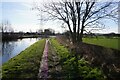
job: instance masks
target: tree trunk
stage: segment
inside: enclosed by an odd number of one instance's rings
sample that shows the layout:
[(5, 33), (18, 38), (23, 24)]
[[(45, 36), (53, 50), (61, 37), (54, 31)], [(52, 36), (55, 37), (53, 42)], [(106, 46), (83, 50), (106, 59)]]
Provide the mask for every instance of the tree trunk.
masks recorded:
[(86, 26), (82, 26), (84, 25), (84, 21), (83, 20), (81, 31), (80, 36), (80, 42), (84, 41), (82, 40), (83, 36), (84, 27)]
[(74, 32), (72, 35), (72, 40), (73, 44), (76, 44), (76, 38)]
[(82, 42), (82, 35), (81, 33), (79, 38), (80, 42)]

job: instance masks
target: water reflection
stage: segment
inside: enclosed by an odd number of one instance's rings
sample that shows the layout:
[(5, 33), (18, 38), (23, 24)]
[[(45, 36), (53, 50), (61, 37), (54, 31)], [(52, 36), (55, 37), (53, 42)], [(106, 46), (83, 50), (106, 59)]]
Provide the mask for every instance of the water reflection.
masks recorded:
[(2, 59), (2, 63), (0, 63), (0, 65), (4, 63), (10, 59), (11, 58), (15, 56), (25, 49), (26, 48), (30, 46), (32, 44), (39, 40), (41, 38), (28, 38), (24, 39), (19, 39), (15, 41), (7, 41), (0, 43), (1, 46), (2, 44), (2, 55), (0, 55), (0, 59)]

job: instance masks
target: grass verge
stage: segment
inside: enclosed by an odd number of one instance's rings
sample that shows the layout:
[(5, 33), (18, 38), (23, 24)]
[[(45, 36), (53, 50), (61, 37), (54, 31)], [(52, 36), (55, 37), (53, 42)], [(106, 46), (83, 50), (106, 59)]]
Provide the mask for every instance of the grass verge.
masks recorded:
[(7, 62), (3, 64), (2, 69), (2, 79), (6, 78), (10, 78), (8, 79), (13, 78), (37, 78), (38, 73), (40, 64), (41, 57), (43, 52), (45, 43), (45, 39), (43, 39), (39, 41), (29, 47), (23, 51), (18, 55), (14, 57)]
[(84, 58), (80, 58), (80, 55), (79, 57), (78, 64), (77, 66), (76, 60), (74, 54), (75, 53), (70, 53), (70, 52), (67, 48), (60, 44), (59, 45), (58, 41), (54, 38), (50, 40), (52, 44), (52, 46), (53, 46), (55, 50), (58, 55), (59, 57), (60, 55), (60, 62), (62, 69), (62, 74), (61, 74), (64, 78), (64, 80), (75, 80), (73, 79), (79, 80), (77, 79), (84, 80), (104, 80), (104, 75), (102, 71), (100, 69), (93, 67), (90, 66), (88, 60), (87, 62)]

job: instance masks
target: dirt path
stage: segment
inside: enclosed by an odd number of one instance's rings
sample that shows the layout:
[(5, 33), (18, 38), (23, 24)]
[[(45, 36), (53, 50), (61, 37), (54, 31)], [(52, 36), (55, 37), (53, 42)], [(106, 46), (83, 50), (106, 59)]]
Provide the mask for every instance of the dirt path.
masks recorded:
[(38, 77), (39, 79), (43, 79), (46, 80), (48, 77), (48, 41), (50, 40), (46, 40), (46, 42), (43, 54), (40, 65), (39, 74), (38, 72)]
[(61, 67), (59, 63), (60, 59), (58, 55), (56, 54), (55, 50), (49, 40), (47, 38), (46, 42), (43, 54), (40, 65), (40, 67), (38, 75), (38, 79), (46, 80), (49, 79), (57, 79), (61, 78), (60, 73), (61, 75), (60, 70), (61, 72)]
[(61, 77), (61, 65), (59, 64), (60, 60), (60, 58), (57, 54), (54, 48), (51, 43), (50, 41), (49, 48), (48, 60), (49, 74), (49, 78), (56, 79), (60, 79)]

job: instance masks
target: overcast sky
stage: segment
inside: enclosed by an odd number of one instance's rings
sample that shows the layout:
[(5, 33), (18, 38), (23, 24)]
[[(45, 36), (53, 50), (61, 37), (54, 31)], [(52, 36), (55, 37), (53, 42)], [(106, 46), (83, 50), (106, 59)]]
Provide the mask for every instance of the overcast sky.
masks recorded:
[[(0, 16), (0, 19), (3, 20), (9, 20), (12, 25), (12, 27), (13, 27), (15, 31), (22, 31), (26, 32), (31, 31), (29, 30), (35, 31), (41, 28), (42, 29), (50, 28), (55, 29), (56, 32), (62, 32), (65, 30), (63, 29), (62, 29), (60, 24), (59, 23), (54, 21), (44, 22), (40, 25), (40, 21), (38, 19), (41, 17), (36, 15), (39, 13), (35, 10), (32, 10), (33, 6), (34, 8), (33, 4), (35, 3), (31, 2), (11, 2), (5, 1), (7, 2), (3, 1), (5, 2), (0, 3), (2, 10), (2, 16)], [(105, 20), (105, 24), (109, 26), (110, 27), (108, 27), (105, 29), (101, 31), (98, 32), (101, 33), (108, 33), (113, 32), (117, 33), (118, 31), (118, 24), (113, 23), (115, 22), (109, 21), (110, 22), (106, 21)]]

